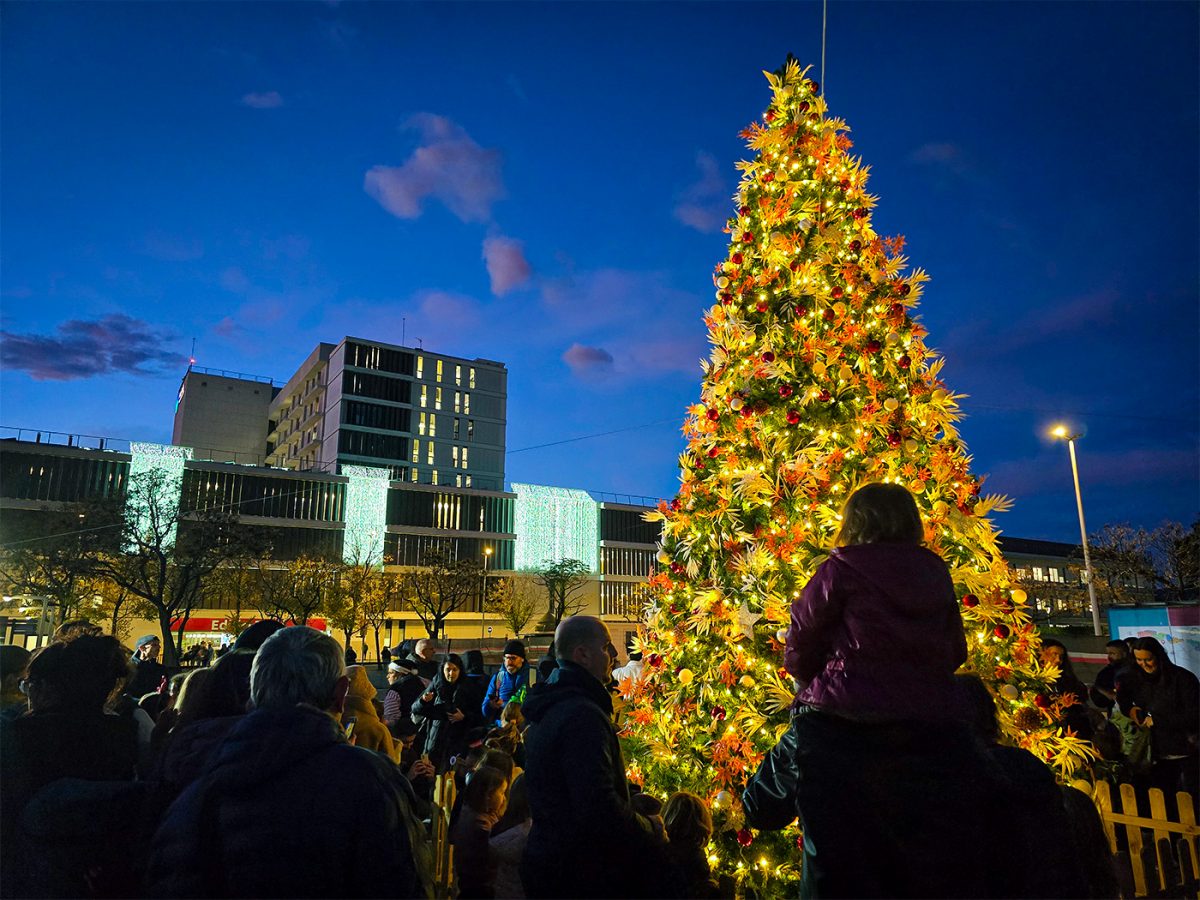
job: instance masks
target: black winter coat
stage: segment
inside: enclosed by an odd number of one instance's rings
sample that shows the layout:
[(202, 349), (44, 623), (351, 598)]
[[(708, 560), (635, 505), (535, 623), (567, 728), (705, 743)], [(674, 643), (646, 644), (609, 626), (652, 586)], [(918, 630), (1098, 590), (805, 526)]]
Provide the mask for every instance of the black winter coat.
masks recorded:
[(1143, 718), (1148, 714), (1153, 716), (1153, 724), (1150, 728), (1152, 759), (1157, 761), (1169, 756), (1185, 756), (1197, 753), (1197, 735), (1200, 730), (1200, 682), (1191, 671), (1163, 660), (1157, 677), (1152, 677), (1133, 664), (1117, 681), (1117, 700), (1122, 712), (1128, 715), (1133, 706), (1141, 709)]
[(529, 693), (523, 711), (530, 725), (526, 735), (526, 778), (533, 823), (520, 869), (528, 897), (638, 897), (637, 884), (647, 883), (647, 895), (662, 895), (657, 885), (650, 888), (646, 870), (648, 860), (661, 860), (659, 841), (649, 820), (635, 812), (630, 803), (623, 756), (612, 722), (612, 697), (595, 677), (574, 663), (563, 662), (548, 679)]
[(419, 822), (410, 814), (411, 791), (397, 767), (381, 755), (350, 745), (332, 716), (311, 707), (299, 706), (288, 709), (259, 709), (243, 718), (219, 747), (206, 774), (186, 789), (169, 809), (153, 840), (146, 895), (159, 897), (428, 897), (424, 845)]
[[(438, 673), (425, 693), (419, 694), (412, 707), (413, 720), (420, 724), (425, 734), (423, 751), (435, 765), (439, 773), (446, 770), (450, 757), (461, 748), (465, 734), (472, 725), (471, 711), (478, 713), (471, 691), (462, 675), (453, 683), (447, 682), (442, 674)], [(448, 716), (455, 710), (463, 712), (465, 717), (457, 722), (450, 722)], [(424, 698), (430, 691), (434, 696), (428, 702)]]

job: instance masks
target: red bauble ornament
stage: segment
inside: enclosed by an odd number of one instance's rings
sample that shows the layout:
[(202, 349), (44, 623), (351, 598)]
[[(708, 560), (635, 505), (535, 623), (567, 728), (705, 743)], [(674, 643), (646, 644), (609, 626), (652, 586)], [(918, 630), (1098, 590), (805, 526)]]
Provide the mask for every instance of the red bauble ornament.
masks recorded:
[(722, 721), (726, 718), (727, 712), (723, 706), (718, 705), (712, 708), (711, 714), (714, 720)]
[(839, 186), (844, 190), (849, 190), (851, 186), (851, 182), (847, 179), (843, 179), (839, 182)]
[(798, 105), (798, 109), (801, 113), (805, 113), (810, 109), (810, 105), (808, 101), (803, 101)]
[(979, 598), (973, 594), (966, 594), (962, 599), (962, 604), (964, 607), (971, 608), (978, 606), (979, 602)]
[(1004, 639), (1010, 636), (1011, 630), (1007, 625), (999, 624), (993, 630), (993, 635), (999, 639)]
[(762, 181), (765, 183), (770, 183), (774, 181), (775, 176), (773, 172), (767, 170), (762, 176)]
[(890, 314), (895, 317), (901, 317), (904, 313), (904, 308), (903, 304), (897, 303), (893, 303), (890, 307)]
[(853, 211), (852, 215), (855, 220), (860, 220), (866, 217), (869, 211), (865, 208), (858, 208)]
[(1034, 698), (1034, 702), (1037, 707), (1041, 709), (1047, 709), (1051, 704), (1050, 700), (1046, 695), (1038, 693)]
[(840, 287), (834, 287), (831, 292), (832, 296), (835, 298), (841, 298), (844, 293), (843, 289)]
[(732, 295), (728, 293), (722, 293), (720, 296), (721, 303), (724, 305), (730, 305), (733, 299)]
[(676, 562), (670, 563), (670, 569), (672, 573), (678, 575), (682, 575), (686, 571), (684, 566)]
[(906, 354), (898, 358), (897, 363), (898, 366), (903, 369), (908, 369), (911, 364), (911, 358)]
[(753, 234), (749, 231), (744, 231), (740, 237), (740, 240), (744, 243), (749, 243), (753, 241)]
[(708, 458), (716, 458), (720, 452), (718, 447), (714, 446), (707, 451)]
[(662, 665), (663, 661), (663, 657), (658, 654), (651, 654), (647, 657), (647, 661), (651, 667), (658, 667)]
[(764, 352), (761, 356), (762, 362), (769, 364), (775, 361), (776, 357), (774, 353), (768, 350)]
[(815, 94), (819, 93), (820, 89), (820, 85), (817, 81), (813, 80), (813, 81), (808, 82), (808, 88)]
[(832, 396), (828, 390), (822, 389), (818, 395), (818, 400), (822, 402), (827, 402), (831, 400)]
[(801, 418), (799, 412), (793, 409), (787, 411), (786, 420), (791, 425), (795, 425), (799, 423)]
[(898, 292), (900, 296), (908, 296), (911, 291), (911, 287), (908, 283), (904, 283), (899, 287)]
[(734, 253), (731, 257), (731, 262), (737, 265), (741, 265), (743, 261), (743, 257), (741, 253)]
[(793, 392), (793, 389), (790, 384), (782, 384), (778, 389), (779, 396), (785, 399), (791, 396)]
[(753, 836), (749, 829), (742, 828), (738, 831), (736, 837), (739, 844), (744, 847), (750, 846), (753, 841)]
[(827, 308), (822, 315), (825, 321), (833, 321), (835, 317), (835, 314), (832, 308)]
[(849, 246), (849, 249), (853, 252), (857, 253), (861, 251), (862, 247), (862, 242), (858, 240), (853, 240)]
[(776, 112), (768, 110), (764, 117), (767, 122), (771, 122), (775, 120), (776, 116)]
[(801, 263), (799, 259), (794, 259), (789, 265), (789, 269), (794, 272), (798, 271), (801, 266)]
[(875, 354), (879, 353), (881, 349), (881, 345), (879, 341), (873, 339), (868, 341), (864, 348), (868, 353)]
[(681, 501), (677, 498), (673, 498), (670, 503), (670, 508), (674, 511), (678, 511), (681, 507)]
[(750, 214), (750, 207), (744, 205), (739, 207), (738, 211), (739, 215), (745, 216)]
[(759, 301), (756, 305), (756, 310), (761, 313), (767, 312), (769, 308), (769, 304), (765, 301)]
[(804, 834), (797, 835), (796, 844), (797, 849), (803, 852), (805, 844), (804, 839)]
[(742, 417), (748, 417), (754, 414), (755, 409), (748, 404), (745, 404), (739, 412)]
[(716, 421), (719, 417), (720, 413), (715, 407), (711, 407), (706, 410), (706, 415), (709, 420)]
[(894, 447), (899, 446), (902, 439), (900, 433), (893, 432), (888, 434), (886, 439), (889, 446)]
[(808, 311), (808, 307), (804, 304), (798, 304), (796, 308), (796, 315), (800, 317), (807, 315)]

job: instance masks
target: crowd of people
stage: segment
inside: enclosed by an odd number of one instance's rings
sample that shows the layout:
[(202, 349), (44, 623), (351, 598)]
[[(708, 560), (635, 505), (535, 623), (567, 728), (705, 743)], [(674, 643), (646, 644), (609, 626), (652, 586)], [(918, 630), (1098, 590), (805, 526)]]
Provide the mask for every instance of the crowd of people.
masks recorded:
[[(685, 791), (657, 798), (630, 785), (614, 721), (614, 695), (644, 674), (636, 646), (621, 667), (608, 627), (596, 617), (565, 618), (535, 670), (520, 639), (506, 642), (498, 670), (489, 673), (482, 651), (442, 652), (427, 638), (389, 649), (384, 689), (330, 635), (269, 620), (251, 625), (215, 662), (172, 674), (159, 662), (161, 638), (145, 634), (129, 650), (88, 622), (68, 622), (42, 650), (0, 647), (0, 894), (6, 896), (260, 897), (429, 897), (433, 890), (430, 824), (438, 779), (458, 787), (448, 830), (458, 897), (731, 897), (732, 883), (718, 882), (707, 861), (714, 824), (707, 799)], [(849, 498), (838, 544), (793, 604), (784, 665), (798, 685), (789, 728), (748, 784), (742, 799), (747, 826), (770, 830), (801, 820), (804, 896), (1116, 896), (1111, 864), (1094, 805), (1026, 751), (1000, 745), (994, 700), (982, 680), (957, 672), (967, 657), (963, 628), (946, 564), (921, 545), (921, 519), (910, 494), (898, 485), (868, 485)], [(1064, 726), (1090, 735), (1147, 786), (1195, 791), (1199, 683), (1151, 638), (1109, 642), (1109, 663), (1089, 689), (1075, 676), (1065, 646), (1046, 640), (1043, 661), (1060, 672), (1054, 691), (1072, 699)]]

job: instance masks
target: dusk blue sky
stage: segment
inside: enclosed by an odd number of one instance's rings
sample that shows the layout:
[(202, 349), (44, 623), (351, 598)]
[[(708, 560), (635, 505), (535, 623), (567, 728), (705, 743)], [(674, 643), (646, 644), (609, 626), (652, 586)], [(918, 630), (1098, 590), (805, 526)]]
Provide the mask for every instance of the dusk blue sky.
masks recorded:
[[(402, 343), (447, 353), (503, 360), (509, 367), (507, 478), (655, 497), (674, 494), (683, 410), (697, 398), (713, 267), (724, 256), (736, 161), (748, 155), (737, 133), (764, 110), (770, 93), (760, 70), (777, 68), (790, 50), (820, 78), (821, 8), (817, 3), (596, 4), (420, 3), (4, 3), (0, 44), (0, 282), (3, 336), (0, 423), (9, 426), (169, 442), (176, 390), (194, 337), (198, 365), (286, 379), (317, 343), (351, 334)], [(877, 232), (906, 235), (909, 260), (932, 275), (920, 311), (951, 388), (969, 395), (962, 432), (989, 491), (1008, 494), (1016, 505), (995, 522), (1008, 535), (1074, 541), (1078, 531), (1067, 450), (1042, 435), (1061, 416), (1087, 431), (1079, 446), (1087, 523), (1193, 521), (1200, 506), (1200, 337), (1196, 3), (829, 3), (825, 89), (832, 113), (848, 120), (856, 150), (871, 167)], [(525, 448), (637, 426), (635, 430), (538, 449)]]

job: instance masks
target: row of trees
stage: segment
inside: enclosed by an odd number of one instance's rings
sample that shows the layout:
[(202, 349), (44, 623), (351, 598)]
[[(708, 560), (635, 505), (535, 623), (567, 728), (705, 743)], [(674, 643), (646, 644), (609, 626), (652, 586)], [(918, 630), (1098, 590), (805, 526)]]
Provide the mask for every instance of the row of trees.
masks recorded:
[(146, 618), (159, 622), (167, 663), (178, 661), (179, 639), (194, 611), (203, 608), (227, 610), (227, 630), (234, 636), (255, 616), (304, 623), (319, 616), (350, 640), (373, 630), (376, 655), (380, 650), (380, 635), (390, 613), (411, 610), (432, 637), (442, 633), (450, 613), (473, 607), (480, 597), (514, 634), (521, 634), (541, 609), (541, 625), (548, 629), (585, 606), (586, 565), (575, 559), (549, 561), (532, 574), (489, 577), (476, 561), (456, 559), (443, 552), (427, 552), (419, 568), (387, 573), (377, 557), (349, 563), (311, 555), (289, 560), (274, 560), (267, 530), (240, 524), (232, 511), (216, 509), (177, 509), (178, 489), (162, 471), (152, 471), (132, 476), (123, 497), (80, 503), (27, 517), (35, 525), (17, 536), (7, 527), (0, 565), (5, 593), (49, 598), (58, 622), (77, 617), (103, 622), (114, 634), (124, 635), (133, 619)]

